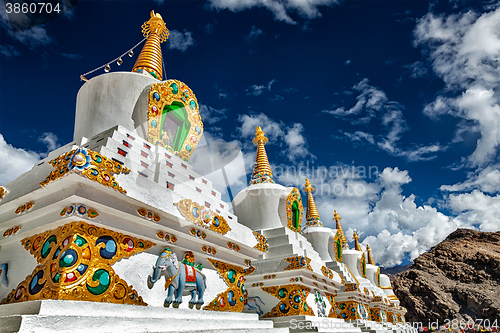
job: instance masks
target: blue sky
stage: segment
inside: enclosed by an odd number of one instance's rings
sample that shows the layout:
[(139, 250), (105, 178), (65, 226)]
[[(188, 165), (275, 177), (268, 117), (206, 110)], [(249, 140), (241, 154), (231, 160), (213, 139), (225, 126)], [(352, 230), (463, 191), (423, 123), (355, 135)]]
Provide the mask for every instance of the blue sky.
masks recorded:
[[(230, 142), (241, 147), (244, 166), (234, 168), (230, 187), (234, 195), (246, 186), (255, 156), (255, 147), (250, 143), (257, 126), (261, 126), (271, 141), (266, 147), (278, 183), (303, 188), (306, 175), (316, 188), (315, 196), (322, 221), (332, 227), (333, 208), (339, 212), (349, 239), (355, 228), (365, 244), (369, 243), (379, 264), (390, 266), (407, 262), (436, 244), (459, 226), (488, 231), (500, 230), (500, 177), (498, 156), (500, 136), (500, 3), (496, 1), (340, 1), (210, 0), (203, 1), (81, 1), (67, 14), (40, 26), (13, 33), (5, 12), (1, 14), (0, 49), (0, 184), (8, 183), (53, 149), (72, 141), (76, 95), (82, 85), (79, 76), (117, 57), (142, 39), (140, 26), (148, 19), (151, 9), (161, 14), (170, 30), (170, 39), (162, 45), (167, 77), (181, 80), (191, 87), (200, 103), (206, 141)], [(140, 47), (133, 58), (125, 57), (122, 67), (111, 63), (112, 71), (131, 70)], [(214, 178), (214, 183), (229, 201), (224, 183)], [(195, 166), (204, 158), (196, 155), (192, 161)], [(309, 172), (293, 172), (292, 167)]]

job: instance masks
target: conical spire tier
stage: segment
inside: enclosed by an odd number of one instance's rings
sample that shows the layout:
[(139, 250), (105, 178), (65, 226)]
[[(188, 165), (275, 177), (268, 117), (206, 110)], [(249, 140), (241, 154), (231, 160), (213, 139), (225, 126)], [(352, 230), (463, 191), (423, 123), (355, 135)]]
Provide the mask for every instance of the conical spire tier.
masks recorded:
[(342, 219), (336, 211), (335, 209), (334, 212), (334, 216), (333, 220), (337, 221), (336, 222), (336, 229), (340, 231), (343, 245), (343, 247), (345, 247), (349, 248), (345, 234), (341, 225), (340, 220)]
[(367, 257), (368, 264), (375, 265), (375, 264), (371, 251), (371, 249), (367, 243), (367, 255), (368, 259)]
[(362, 251), (362, 249), (360, 245), (358, 240), (359, 238), (359, 237), (356, 232), (355, 229), (353, 233), (353, 238), (355, 241), (355, 250), (360, 251)]
[(255, 184), (264, 183), (274, 183), (272, 171), (269, 163), (266, 151), (264, 145), (268, 142), (268, 138), (265, 135), (260, 126), (256, 128), (256, 132), (255, 136), (252, 141), (257, 147), (256, 159), (255, 162), (254, 169), (251, 181), (251, 185)]
[(150, 11), (151, 18), (141, 26), (144, 37), (148, 38), (136, 61), (132, 70), (132, 72), (146, 72), (160, 80), (163, 80), (162, 66), (163, 62), (160, 44), (166, 41), (169, 36), (169, 32), (160, 14)]
[(305, 189), (304, 190), (307, 194), (307, 203), (306, 226), (310, 227), (314, 226), (315, 227), (323, 227), (323, 223), (320, 220), (320, 216), (317, 209), (312, 192), (315, 191), (308, 179), (306, 179)]

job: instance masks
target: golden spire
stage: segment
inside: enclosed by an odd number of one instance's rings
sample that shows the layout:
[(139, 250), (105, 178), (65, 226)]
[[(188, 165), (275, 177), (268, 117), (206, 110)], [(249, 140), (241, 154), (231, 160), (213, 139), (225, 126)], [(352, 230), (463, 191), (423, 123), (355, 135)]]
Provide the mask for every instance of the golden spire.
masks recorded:
[(346, 237), (342, 227), (340, 223), (341, 218), (342, 219), (336, 211), (335, 209), (334, 212), (334, 216), (333, 220), (337, 221), (336, 222), (336, 229), (340, 231), (342, 237), (342, 241), (344, 245), (348, 248), (348, 245)]
[(260, 126), (256, 128), (256, 132), (255, 137), (252, 142), (257, 146), (256, 160), (255, 161), (254, 169), (251, 181), (251, 184), (266, 183), (274, 183), (273, 179), (272, 171), (268, 159), (264, 146), (268, 142), (268, 138), (264, 134)]
[(168, 39), (169, 32), (160, 14), (150, 11), (151, 18), (141, 26), (144, 37), (148, 38), (136, 61), (132, 70), (132, 72), (136, 72), (140, 70), (144, 70), (157, 78), (157, 79), (162, 80), (162, 57), (160, 44)]
[(372, 255), (371, 250), (368, 244), (367, 243), (367, 248), (366, 250), (368, 254), (368, 258), (367, 260), (368, 262), (366, 263), (370, 264), (375, 265), (375, 263)]
[(360, 251), (362, 251), (362, 249), (360, 245), (358, 240), (359, 238), (359, 237), (356, 232), (355, 229), (353, 233), (353, 238), (355, 241), (355, 250)]
[(316, 191), (315, 190), (307, 178), (304, 191), (307, 192), (307, 203), (306, 226), (310, 226), (323, 227), (323, 223), (320, 220), (320, 216), (317, 209), (312, 193), (312, 191)]

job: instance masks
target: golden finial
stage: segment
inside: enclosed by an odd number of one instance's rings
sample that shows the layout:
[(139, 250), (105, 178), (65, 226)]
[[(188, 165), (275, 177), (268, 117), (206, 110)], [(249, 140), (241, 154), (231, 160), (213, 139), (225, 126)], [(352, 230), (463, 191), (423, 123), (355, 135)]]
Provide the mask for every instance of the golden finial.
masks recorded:
[(341, 233), (342, 241), (345, 247), (349, 248), (345, 234), (341, 225), (340, 220), (342, 219), (336, 211), (335, 209), (334, 212), (334, 216), (333, 220), (337, 221), (336, 222), (336, 229), (340, 231)]
[(357, 234), (355, 230), (354, 230), (353, 234), (353, 238), (355, 241), (355, 250), (360, 251), (362, 251), (361, 247), (358, 240), (359, 238), (359, 236)]
[(368, 264), (375, 265), (375, 263), (372, 255), (371, 250), (368, 244), (367, 243), (366, 249), (368, 256), (368, 260), (367, 258)]
[(141, 26), (144, 37), (147, 37), (147, 40), (133, 67), (132, 72), (136, 72), (140, 70), (144, 70), (157, 78), (157, 79), (162, 80), (162, 57), (160, 44), (168, 39), (169, 35), (169, 32), (160, 14), (150, 11), (151, 18)]
[(260, 126), (256, 128), (256, 132), (255, 136), (252, 141), (257, 147), (256, 159), (255, 162), (254, 169), (251, 181), (251, 184), (266, 183), (274, 183), (273, 178), (272, 172), (264, 146), (268, 142), (268, 138), (264, 134)]
[(312, 193), (312, 191), (316, 191), (315, 190), (307, 178), (304, 191), (307, 192), (307, 203), (306, 226), (316, 226), (323, 227), (323, 224), (320, 220), (320, 216), (317, 209)]

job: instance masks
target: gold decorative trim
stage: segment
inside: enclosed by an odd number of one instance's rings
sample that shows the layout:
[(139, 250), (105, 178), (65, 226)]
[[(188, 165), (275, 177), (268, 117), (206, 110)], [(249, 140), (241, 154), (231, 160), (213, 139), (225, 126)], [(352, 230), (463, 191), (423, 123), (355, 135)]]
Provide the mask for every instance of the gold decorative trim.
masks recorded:
[(342, 240), (342, 236), (341, 232), (337, 229), (337, 233), (336, 231), (334, 238), (335, 252), (335, 260), (340, 263), (342, 263), (343, 244)]
[(190, 199), (183, 199), (178, 202), (173, 204), (175, 205), (182, 216), (189, 221), (198, 225), (199, 225), (223, 235), (224, 235), (231, 230), (226, 220), (220, 215), (197, 203)]
[(377, 267), (377, 274), (376, 272), (377, 276), (377, 286), (380, 287), (381, 280), (380, 273), (380, 267)]
[[(172, 79), (160, 83), (156, 83), (151, 86), (148, 96), (148, 135), (147, 140), (154, 145), (158, 145), (170, 151), (187, 162), (199, 142), (203, 131), (203, 124), (199, 112), (199, 104), (194, 94), (190, 88), (181, 81)], [(178, 102), (178, 106), (182, 105), (186, 113), (187, 119), (190, 123), (190, 129), (182, 143), (182, 147), (178, 152), (173, 148), (175, 138), (170, 138), (168, 133), (162, 133), (161, 128), (163, 115), (165, 107), (173, 104)]]
[(311, 259), (307, 257), (303, 256), (296, 256), (294, 257), (284, 258), (283, 260), (287, 261), (290, 264), (283, 270), (293, 270), (302, 269), (304, 268), (313, 271), (312, 267), (310, 265)]
[(112, 268), (112, 264), (121, 259), (146, 250), (156, 245), (152, 242), (139, 239), (80, 221), (69, 223), (57, 228), (26, 238), (21, 241), (24, 247), (36, 258), (38, 265), (30, 275), (6, 296), (0, 304), (14, 303), (42, 299), (54, 299), (77, 300), (126, 304), (147, 305), (133, 288), (117, 275)]
[[(286, 199), (287, 219), (287, 227), (291, 230), (300, 233), (302, 229), (303, 211), (303, 205), (301, 196), (300, 192), (297, 188), (293, 188), (291, 192), (288, 195)], [(297, 228), (294, 226), (293, 219), (293, 206), (294, 202), (297, 202), (297, 207), (300, 213), (299, 219)]]
[(105, 186), (113, 188), (124, 194), (127, 192), (118, 183), (112, 175), (122, 173), (127, 174), (131, 171), (119, 163), (107, 158), (107, 157), (98, 153), (85, 148), (79, 148), (63, 154), (49, 162), (55, 168), (44, 181), (40, 182), (40, 186), (44, 186), (51, 182), (64, 176), (70, 172), (75, 172), (89, 179), (97, 182)]
[(290, 284), (288, 285), (266, 287), (260, 288), (264, 291), (280, 300), (280, 301), (277, 305), (273, 307), (271, 311), (264, 314), (261, 318), (279, 317), (299, 315), (306, 315), (315, 316), (312, 308), (308, 305), (306, 299), (312, 289), (296, 284)]
[(193, 236), (203, 239), (205, 239), (207, 237), (206, 233), (199, 229), (193, 228), (190, 229), (190, 234)]
[(380, 322), (384, 322), (387, 320), (384, 320), (384, 314), (386, 318), (385, 319), (387, 318), (386, 314), (384, 310), (379, 308), (370, 308), (370, 312), (369, 313), (371, 322), (372, 321)]
[(365, 253), (362, 253), (362, 255), (360, 261), (360, 271), (363, 278), (366, 278), (366, 260)]
[(256, 239), (258, 243), (253, 247), (264, 253), (267, 253), (269, 249), (269, 245), (267, 240), (266, 237), (254, 231), (252, 231), (254, 236)]
[(141, 208), (137, 210), (137, 213), (142, 217), (148, 220), (152, 221), (156, 223), (160, 221), (161, 219), (161, 217), (157, 214), (147, 210), (145, 208)]
[(202, 251), (207, 254), (212, 255), (216, 255), (217, 251), (215, 248), (205, 245), (204, 244), (201, 248)]
[(0, 202), (8, 192), (6, 188), (2, 186), (0, 186)]
[(265, 135), (260, 126), (257, 126), (255, 136), (252, 141), (257, 147), (256, 155), (253, 173), (250, 181), (250, 185), (265, 183), (274, 183), (272, 171), (269, 163), (266, 151), (264, 145), (268, 143), (268, 139)]
[(76, 215), (82, 217), (86, 217), (92, 219), (93, 219), (99, 216), (99, 214), (96, 210), (89, 208), (82, 204), (75, 204), (67, 206), (61, 210), (60, 215), (61, 216), (65, 217), (73, 215)]
[(249, 275), (257, 269), (252, 266), (245, 269), (238, 266), (226, 263), (222, 261), (209, 258), (207, 259), (218, 272), (220, 277), (223, 278), (228, 287), (225, 291), (218, 294), (210, 303), (203, 307), (204, 310), (221, 311), (242, 312), (244, 305), (245, 285), (244, 287), (245, 280), (245, 276)]
[(228, 248), (233, 250), (237, 252), (241, 251), (240, 250), (240, 247), (236, 244), (229, 242), (228, 241), (227, 246)]
[(15, 226), (15, 227), (7, 229), (3, 234), (3, 237), (6, 238), (16, 234), (20, 229), (22, 227), (18, 226)]
[(322, 266), (321, 270), (324, 276), (325, 276), (333, 280), (334, 276), (333, 271), (325, 266)]
[(25, 213), (30, 210), (31, 210), (34, 205), (34, 202), (29, 202), (25, 204), (20, 206), (15, 210), (15, 214), (21, 214)]
[(339, 318), (346, 320), (354, 320), (361, 319), (361, 317), (359, 313), (358, 306), (359, 303), (354, 301), (345, 301), (341, 302), (337, 302), (336, 307), (337, 308), (338, 308), (340, 312), (337, 316)]
[(155, 235), (159, 238), (165, 241), (173, 244), (174, 243), (178, 240), (176, 236), (172, 234), (167, 233), (162, 231), (160, 231)]

